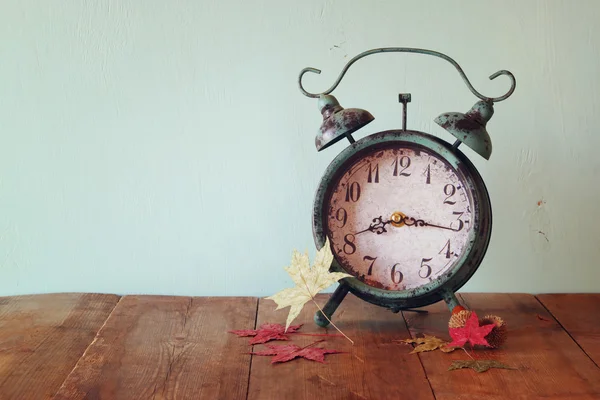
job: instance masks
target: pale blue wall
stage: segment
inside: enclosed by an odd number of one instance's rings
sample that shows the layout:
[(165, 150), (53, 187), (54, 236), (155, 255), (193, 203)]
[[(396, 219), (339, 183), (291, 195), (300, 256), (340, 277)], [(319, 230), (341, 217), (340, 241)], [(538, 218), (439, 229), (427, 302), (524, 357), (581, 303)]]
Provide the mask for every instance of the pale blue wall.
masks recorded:
[[(490, 162), (472, 156), (490, 188), (495, 221), (491, 246), (483, 265), (464, 290), (474, 291), (599, 291), (600, 226), (597, 211), (600, 195), (599, 175), (600, 35), (598, 1), (298, 1), (45, 1), (4, 0), (0, 4), (0, 295), (66, 291), (208, 295), (268, 295), (291, 284), (282, 267), (288, 263), (293, 248), (314, 252), (310, 222), (313, 193), (327, 164), (344, 147), (343, 143), (317, 154), (312, 141), (320, 121), (315, 102), (300, 95), (295, 77), (303, 66), (321, 67), (323, 74), (306, 80), (311, 90), (325, 90), (349, 58), (372, 47), (407, 46), (441, 50), (460, 62), (479, 91), (493, 95), (504, 93), (507, 81), (489, 82), (486, 76), (502, 68), (514, 71), (519, 83), (514, 97), (499, 105), (489, 126), (495, 149)], [(377, 119), (356, 136), (400, 126), (399, 92), (412, 92), (408, 126), (451, 139), (431, 120), (443, 111), (466, 111), (476, 100), (463, 85), (453, 68), (441, 60), (413, 55), (377, 55), (356, 64), (335, 93), (344, 106), (368, 108)]]

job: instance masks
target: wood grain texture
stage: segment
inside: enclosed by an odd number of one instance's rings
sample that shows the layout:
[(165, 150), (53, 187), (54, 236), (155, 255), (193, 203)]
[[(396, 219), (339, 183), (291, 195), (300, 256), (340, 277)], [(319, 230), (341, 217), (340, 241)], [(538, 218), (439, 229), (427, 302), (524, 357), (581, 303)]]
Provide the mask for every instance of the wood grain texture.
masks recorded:
[(590, 358), (594, 361), (597, 366), (600, 365), (600, 294), (543, 294), (537, 296), (538, 300), (547, 308), (563, 327), (580, 346)]
[(119, 296), (96, 294), (52, 294), (6, 297), (0, 297), (0, 399), (50, 399), (54, 395), (93, 339), (119, 300)]
[(242, 399), (246, 398), (250, 361), (246, 343), (226, 331), (254, 327), (257, 305), (257, 298), (203, 298), (152, 296), (127, 296), (122, 298), (93, 343), (60, 389), (56, 399), (108, 399), (112, 400), (127, 399)]
[[(518, 370), (490, 370), (481, 374), (467, 369), (447, 371), (453, 360), (469, 360), (468, 355), (460, 349), (448, 354), (440, 352), (421, 353), (420, 357), (437, 400), (459, 399), (596, 399), (600, 398), (600, 371), (536, 299), (533, 295), (519, 294), (461, 294), (462, 302), (481, 317), (488, 314), (498, 315), (506, 321), (508, 329), (508, 340), (501, 349), (468, 351), (477, 359), (493, 359), (514, 367)], [(427, 315), (405, 314), (406, 320), (413, 336), (426, 333), (449, 339), (448, 326), (449, 313), (444, 304), (437, 303), (426, 308), (431, 312)]]
[[(291, 342), (301, 346), (306, 346), (320, 339), (327, 339), (316, 346), (341, 350), (349, 353), (326, 355), (325, 364), (299, 359), (280, 364), (271, 364), (270, 357), (253, 355), (248, 399), (338, 399), (342, 400), (357, 399), (434, 399), (418, 357), (409, 353), (410, 347), (392, 342), (396, 339), (408, 338), (409, 334), (401, 314), (394, 314), (382, 308), (368, 304), (349, 294), (333, 317), (334, 323), (355, 342), (354, 346), (343, 337), (317, 337), (293, 335)], [(289, 308), (275, 311), (276, 304), (270, 300), (260, 299), (257, 326), (266, 322), (285, 323)], [(309, 333), (338, 333), (332, 328), (318, 328), (313, 322), (313, 316), (316, 309), (315, 304), (307, 303), (300, 315), (294, 323), (305, 323), (300, 332)], [(323, 307), (328, 295), (318, 295), (318, 301)], [(254, 351), (264, 350), (264, 345), (256, 345)], [(272, 342), (272, 344), (285, 344), (290, 342)]]

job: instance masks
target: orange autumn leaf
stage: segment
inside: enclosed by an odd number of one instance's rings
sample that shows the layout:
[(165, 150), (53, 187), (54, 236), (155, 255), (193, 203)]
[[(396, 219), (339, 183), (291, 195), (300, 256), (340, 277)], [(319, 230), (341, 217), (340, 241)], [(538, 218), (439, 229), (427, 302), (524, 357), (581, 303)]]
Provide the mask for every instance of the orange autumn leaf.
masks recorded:
[(438, 349), (444, 352), (452, 352), (455, 348), (451, 347), (447, 347), (448, 342), (434, 336), (424, 334), (424, 336), (420, 338), (411, 339), (397, 340), (397, 342), (408, 344), (417, 344), (417, 345), (410, 354), (431, 351)]

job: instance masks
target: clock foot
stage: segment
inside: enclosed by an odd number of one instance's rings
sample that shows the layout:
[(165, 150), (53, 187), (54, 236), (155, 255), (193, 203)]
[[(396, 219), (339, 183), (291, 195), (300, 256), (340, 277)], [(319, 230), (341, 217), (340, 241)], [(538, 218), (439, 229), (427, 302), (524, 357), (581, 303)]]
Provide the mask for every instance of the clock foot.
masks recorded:
[(428, 314), (428, 310), (414, 309), (405, 309), (402, 311), (414, 312), (420, 314)]
[(454, 292), (452, 291), (445, 291), (443, 294), (443, 298), (447, 305), (451, 313), (456, 306), (460, 306), (460, 304)]
[(320, 310), (315, 313), (314, 320), (317, 325), (321, 327), (325, 327), (329, 325), (329, 321), (326, 319), (328, 318), (331, 319), (332, 315), (336, 310), (347, 294), (349, 290), (348, 286), (342, 283), (339, 284), (339, 285), (323, 308), (323, 311), (327, 317), (327, 318), (323, 315)]

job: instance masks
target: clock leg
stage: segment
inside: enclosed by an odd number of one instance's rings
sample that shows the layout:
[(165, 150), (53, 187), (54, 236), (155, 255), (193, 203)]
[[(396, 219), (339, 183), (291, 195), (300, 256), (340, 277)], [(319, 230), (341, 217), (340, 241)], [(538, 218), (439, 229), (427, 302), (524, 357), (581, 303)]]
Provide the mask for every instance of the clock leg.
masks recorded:
[(320, 310), (315, 313), (314, 320), (317, 325), (321, 327), (325, 327), (329, 325), (329, 321), (326, 319), (328, 318), (331, 319), (332, 315), (336, 310), (347, 294), (349, 290), (348, 286), (342, 283), (339, 284), (339, 285), (323, 308), (323, 312), (326, 314), (327, 318), (323, 315)]
[(460, 305), (460, 304), (454, 292), (449, 290), (443, 292), (443, 298), (447, 305), (451, 313), (455, 307)]

